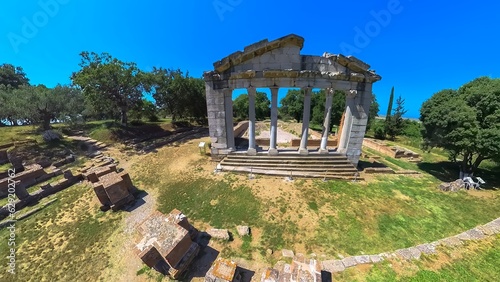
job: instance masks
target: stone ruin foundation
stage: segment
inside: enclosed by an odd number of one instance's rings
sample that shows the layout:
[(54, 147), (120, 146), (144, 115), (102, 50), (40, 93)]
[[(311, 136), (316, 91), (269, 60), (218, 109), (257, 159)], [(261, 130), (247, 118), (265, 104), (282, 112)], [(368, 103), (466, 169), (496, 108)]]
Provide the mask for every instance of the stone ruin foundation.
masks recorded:
[(227, 259), (217, 258), (214, 262), (209, 270), (206, 275), (204, 281), (207, 282), (237, 282), (241, 281), (241, 276), (238, 272), (236, 263)]
[(135, 201), (134, 193), (135, 195), (138, 191), (133, 185), (131, 180), (129, 174), (123, 171), (121, 172), (117, 172), (116, 165), (108, 165), (108, 166), (92, 168), (83, 175), (85, 179), (92, 183), (94, 191), (99, 200), (102, 205), (100, 209), (104, 211), (110, 208), (114, 211), (116, 211), (126, 205)]
[(281, 282), (304, 281), (312, 281), (316, 282), (327, 281), (331, 281), (331, 273), (322, 271), (322, 267), (320, 262), (316, 260), (312, 259), (307, 259), (303, 256), (297, 255), (293, 260), (291, 264), (284, 263), (283, 261), (277, 263), (274, 268), (269, 268), (262, 274), (261, 279), (262, 282)]
[(188, 221), (187, 217), (178, 210), (174, 209), (167, 216), (157, 210), (153, 213), (140, 224), (138, 230), (142, 238), (136, 246), (136, 252), (143, 262), (149, 267), (154, 268), (161, 273), (168, 274), (174, 279), (178, 278), (187, 270), (191, 263), (198, 254), (200, 249), (199, 245), (193, 241), (198, 232)]

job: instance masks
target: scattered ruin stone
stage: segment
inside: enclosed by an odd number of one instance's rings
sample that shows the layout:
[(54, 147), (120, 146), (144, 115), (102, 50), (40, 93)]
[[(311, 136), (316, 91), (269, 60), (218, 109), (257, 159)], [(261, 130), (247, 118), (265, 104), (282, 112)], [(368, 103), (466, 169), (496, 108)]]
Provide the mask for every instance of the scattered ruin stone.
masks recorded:
[(383, 261), (384, 260), (381, 256), (377, 255), (370, 255), (369, 258), (370, 256), (370, 261), (373, 263), (378, 263)]
[(224, 240), (230, 240), (230, 235), (227, 229), (209, 229), (211, 230), (207, 230), (207, 232), (212, 238)]
[(304, 254), (300, 253), (297, 253), (293, 259), (295, 261), (301, 263), (306, 263), (306, 259)]
[(186, 217), (179, 210), (174, 210), (167, 216), (157, 211), (153, 213), (140, 224), (138, 230), (143, 239), (136, 245), (136, 251), (138, 255), (145, 264), (152, 268), (159, 269), (165, 269), (164, 265), (167, 264), (166, 269), (171, 277), (175, 279), (179, 278), (188, 268), (191, 263), (198, 253), (200, 248), (198, 244), (192, 241), (193, 233), (196, 229), (190, 225)]
[(239, 235), (242, 236), (250, 235), (250, 228), (247, 226), (237, 226), (237, 230)]
[[(273, 269), (268, 269), (263, 273), (261, 277), (261, 281), (272, 282), (284, 282), (307, 281), (322, 281), (322, 270), (321, 263), (312, 259), (304, 263), (293, 260), (291, 265), (289, 264), (277, 263)], [(331, 280), (331, 273), (330, 275), (330, 282)]]
[(446, 182), (439, 185), (439, 189), (446, 192), (448, 191), (452, 192), (456, 192), (460, 190), (465, 189), (465, 182), (461, 179), (456, 179), (458, 180), (448, 183), (446, 183)]
[(267, 249), (266, 252), (268, 255), (272, 255), (273, 254), (273, 250), (271, 249)]
[(351, 266), (356, 266), (358, 264), (354, 257), (347, 257), (343, 259), (342, 258), (342, 262), (345, 267), (346, 268), (353, 267)]
[(328, 260), (322, 262), (322, 269), (324, 270), (332, 273), (341, 272), (345, 270), (345, 267), (341, 260)]
[(103, 206), (108, 206), (115, 211), (126, 205), (131, 203), (135, 200), (134, 195), (137, 191), (133, 185), (129, 176), (128, 173), (122, 172), (120, 173), (113, 172), (106, 174), (99, 177), (98, 181), (93, 183), (94, 190), (99, 200)]
[(60, 140), (62, 139), (62, 135), (59, 133), (53, 130), (47, 130), (42, 133), (42, 137), (45, 142), (48, 142), (56, 140)]
[(282, 255), (283, 257), (292, 258), (294, 257), (294, 252), (291, 250), (283, 249), (282, 251)]
[(361, 255), (359, 256), (355, 256), (354, 259), (356, 260), (357, 264), (366, 264), (370, 263), (370, 257), (367, 255)]
[(217, 258), (207, 273), (205, 277), (205, 282), (226, 282), (241, 281), (241, 276), (238, 272), (236, 263), (232, 261), (225, 259), (221, 258)]

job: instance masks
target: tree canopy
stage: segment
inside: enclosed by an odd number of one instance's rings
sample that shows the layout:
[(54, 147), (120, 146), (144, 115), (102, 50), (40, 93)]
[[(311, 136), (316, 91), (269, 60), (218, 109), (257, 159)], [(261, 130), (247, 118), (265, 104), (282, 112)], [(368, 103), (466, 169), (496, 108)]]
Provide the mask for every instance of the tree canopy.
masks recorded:
[(423, 135), (426, 147), (441, 147), (447, 150), (452, 161), (460, 163), (462, 173), (473, 174), (483, 160), (490, 159), (500, 162), (500, 79), (493, 79), (486, 77), (481, 77), (461, 86), (458, 91), (450, 89), (443, 90), (435, 94), (421, 106), (420, 117), (424, 127)]
[(13, 88), (18, 88), (23, 85), (27, 85), (29, 84), (29, 80), (26, 75), (27, 74), (23, 71), (22, 67), (16, 66), (9, 64), (3, 64), (1, 65), (0, 66), (0, 85), (7, 86), (9, 86)]
[[(257, 91), (255, 99), (255, 112), (257, 120), (263, 120), (270, 117), (270, 106), (271, 102), (267, 96), (266, 93)], [(240, 119), (244, 119), (248, 118), (249, 99), (247, 94), (242, 94), (235, 99), (233, 103), (233, 111), (234, 117)]]
[(127, 113), (134, 105), (142, 101), (143, 92), (147, 90), (148, 85), (145, 82), (144, 73), (139, 69), (135, 63), (121, 61), (106, 53), (99, 54), (95, 53), (83, 52), (81, 54), (80, 71), (73, 73), (71, 78), (74, 84), (80, 87), (83, 91), (86, 100), (98, 111), (109, 111), (110, 108), (115, 108), (120, 111), (122, 124), (127, 124)]
[(206, 123), (207, 110), (205, 96), (205, 85), (203, 80), (199, 78), (190, 77), (188, 72), (184, 75), (183, 71), (160, 68), (154, 68), (152, 72), (148, 75), (148, 83), (151, 88), (152, 94), (157, 106), (171, 116), (173, 121), (181, 119), (189, 119), (201, 123)]

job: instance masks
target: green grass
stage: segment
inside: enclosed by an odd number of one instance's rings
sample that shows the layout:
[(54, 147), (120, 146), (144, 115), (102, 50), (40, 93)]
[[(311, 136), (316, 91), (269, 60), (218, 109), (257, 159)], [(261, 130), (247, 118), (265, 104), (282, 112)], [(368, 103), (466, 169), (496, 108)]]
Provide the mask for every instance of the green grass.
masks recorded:
[[(362, 280), (371, 281), (402, 281), (421, 282), (444, 281), (498, 281), (500, 270), (500, 235), (492, 238), (492, 243), (481, 247), (482, 242), (470, 243), (453, 252), (461, 255), (454, 257), (449, 255), (450, 250), (446, 249), (442, 250), (451, 261), (440, 268), (436, 269), (429, 267), (440, 261), (436, 256), (425, 257), (420, 261), (413, 261), (416, 266), (409, 265), (405, 267), (404, 271), (396, 272), (387, 261), (373, 266), (370, 270), (365, 273), (360, 273), (358, 269), (352, 268), (340, 273), (334, 275), (334, 279), (338, 281), (358, 281)], [(475, 250), (466, 250), (471, 245), (475, 245)]]
[[(98, 210), (98, 206), (93, 205), (94, 213), (89, 213), (86, 208), (77, 209), (74, 213), (69, 210), (80, 201), (89, 201), (90, 197), (95, 197), (89, 187), (81, 185), (76, 185), (57, 194), (58, 201), (35, 214), (23, 220), (16, 223), (16, 275), (12, 276), (4, 271), (0, 275), (0, 281), (81, 281), (82, 279), (90, 281), (96, 281), (102, 271), (108, 266), (109, 255), (105, 251), (108, 239), (115, 231), (121, 215), (116, 213), (103, 213)], [(7, 254), (9, 246), (5, 244), (0, 244), (0, 253)], [(0, 229), (0, 238), (8, 238), (8, 229)], [(68, 216), (74, 220), (61, 220)]]
[(162, 187), (162, 193), (158, 200), (159, 204), (159, 210), (167, 214), (173, 209), (176, 208), (186, 213), (192, 218), (202, 220), (217, 228), (221, 228), (243, 224), (256, 225), (260, 220), (259, 215), (261, 207), (260, 204), (252, 194), (249, 188), (243, 185), (239, 185), (233, 188), (231, 185), (231, 180), (226, 180), (218, 182), (208, 179), (200, 178), (192, 181), (185, 180), (177, 182), (170, 183)]
[(34, 140), (38, 142), (42, 142), (42, 139), (37, 127), (31, 126), (7, 126), (5, 127), (0, 127), (0, 145), (9, 143), (17, 141)]
[(0, 172), (3, 172), (8, 170), (12, 168), (12, 164), (10, 163), (5, 163), (7, 164), (0, 165)]
[(462, 232), (478, 225), (486, 223), (500, 215), (500, 207), (497, 203), (500, 196), (499, 192), (491, 192), (496, 195), (490, 199), (471, 196), (465, 192), (453, 193), (440, 193), (437, 188), (438, 182), (429, 177), (412, 178), (403, 176), (380, 176), (378, 181), (364, 185), (356, 183), (347, 183), (338, 181), (320, 184), (320, 189), (324, 189), (336, 197), (332, 200), (325, 199), (319, 206), (326, 205), (332, 210), (336, 212), (337, 216), (327, 216), (321, 219), (317, 236), (311, 243), (324, 248), (331, 256), (340, 253), (351, 255), (363, 253), (377, 253), (394, 250), (432, 241)]

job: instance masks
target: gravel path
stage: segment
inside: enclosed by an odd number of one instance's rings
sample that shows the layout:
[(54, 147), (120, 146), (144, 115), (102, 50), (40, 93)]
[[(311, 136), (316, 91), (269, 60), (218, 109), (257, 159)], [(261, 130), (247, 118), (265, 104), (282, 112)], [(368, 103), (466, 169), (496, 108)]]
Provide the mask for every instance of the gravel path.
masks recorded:
[[(291, 142), (292, 139), (299, 139), (299, 137), (283, 130), (279, 128), (277, 130), (277, 143), (287, 143)], [(268, 131), (261, 131), (261, 133), (255, 138), (270, 138), (270, 132)]]

